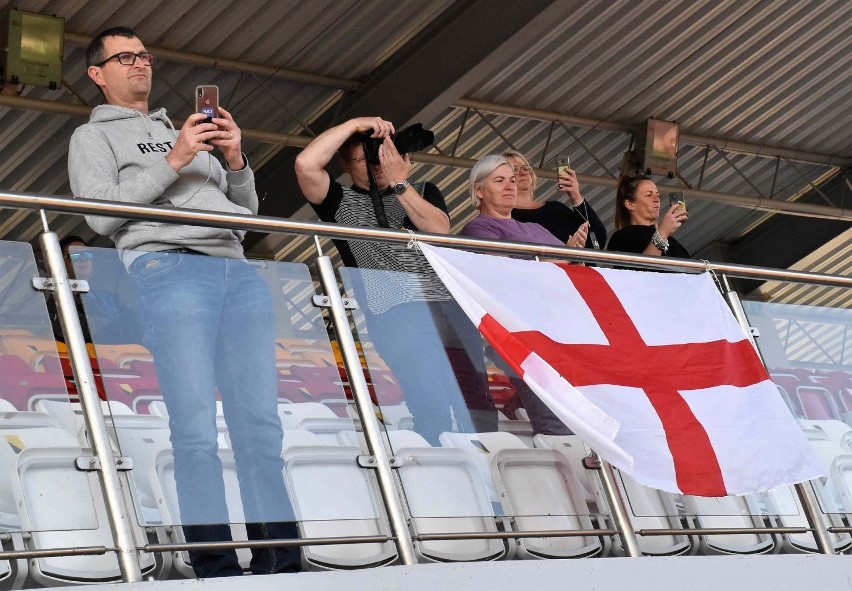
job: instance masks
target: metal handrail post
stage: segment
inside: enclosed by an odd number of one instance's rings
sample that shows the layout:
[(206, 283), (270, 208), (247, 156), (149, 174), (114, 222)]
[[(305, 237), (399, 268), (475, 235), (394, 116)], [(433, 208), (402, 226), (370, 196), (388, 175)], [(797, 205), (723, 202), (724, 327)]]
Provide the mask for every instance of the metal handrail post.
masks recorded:
[(332, 321), (368, 445), (374, 458), (380, 487), (400, 556), (405, 565), (417, 564), (413, 543), (401, 502), (394, 480), (390, 461), (381, 438), (381, 430), (374, 412), (370, 395), (348, 319), (330, 258), (320, 253), (316, 263), (323, 289), (329, 300)]
[[(833, 546), (829, 537), (829, 533), (812, 490), (806, 482), (794, 484), (795, 489), (800, 500), (813, 535), (819, 552), (823, 554), (834, 554)], [(726, 276), (722, 275), (722, 282), (724, 295), (736, 318), (746, 336), (750, 341), (761, 361), (765, 365), (761, 353), (751, 332), (751, 328), (738, 294), (730, 286)]]
[(46, 265), (53, 281), (53, 292), (63, 333), (65, 337), (70, 361), (76, 383), (86, 425), (95, 455), (100, 463), (99, 478), (103, 492), (112, 533), (117, 549), (118, 562), (124, 582), (137, 582), (143, 580), (129, 514), (125, 505), (115, 459), (112, 450), (106, 424), (103, 416), (85, 341), (66, 270), (58, 237), (55, 233), (47, 231), (40, 235), (40, 242)]
[(638, 539), (626, 508), (626, 504), (615, 482), (616, 477), (612, 466), (606, 461), (599, 459), (601, 477), (603, 486), (612, 511), (616, 527), (620, 532), (628, 557), (641, 557), (642, 553), (638, 543)]
[(803, 507), (809, 525), (814, 536), (817, 547), (820, 553), (830, 555), (835, 554), (825, 522), (822, 518), (820, 510), (812, 489), (807, 482), (803, 482), (793, 485)]

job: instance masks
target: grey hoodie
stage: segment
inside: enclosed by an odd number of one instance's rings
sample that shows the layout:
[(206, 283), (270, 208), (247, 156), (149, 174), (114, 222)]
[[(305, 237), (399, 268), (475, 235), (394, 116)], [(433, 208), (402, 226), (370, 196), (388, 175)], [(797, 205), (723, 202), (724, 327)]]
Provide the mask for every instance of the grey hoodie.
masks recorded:
[[(219, 162), (207, 152), (200, 152), (190, 164), (177, 173), (170, 167), (165, 158), (179, 135), (162, 108), (145, 115), (137, 110), (113, 105), (100, 105), (92, 111), (89, 122), (76, 129), (70, 141), (68, 166), (72, 193), (77, 197), (97, 199), (136, 204), (148, 204), (233, 213), (257, 213), (258, 202), (253, 173), (249, 167), (239, 171), (226, 171)], [(155, 251), (184, 247), (219, 257), (240, 258), (244, 256), (241, 242), (245, 232), (232, 230), (95, 216), (85, 216), (86, 221), (97, 233), (110, 236), (117, 249)]]

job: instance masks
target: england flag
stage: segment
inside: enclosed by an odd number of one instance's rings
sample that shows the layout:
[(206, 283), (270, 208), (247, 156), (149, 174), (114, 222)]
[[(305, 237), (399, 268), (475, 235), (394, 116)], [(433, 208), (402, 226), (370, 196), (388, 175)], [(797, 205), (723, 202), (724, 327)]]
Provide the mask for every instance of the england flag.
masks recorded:
[(458, 303), (490, 343), (558, 417), (602, 457), (643, 484), (666, 491), (703, 496), (742, 495), (824, 476), (824, 468), (787, 408), (753, 348), (709, 276), (616, 270), (514, 259), (419, 244), (420, 248)]

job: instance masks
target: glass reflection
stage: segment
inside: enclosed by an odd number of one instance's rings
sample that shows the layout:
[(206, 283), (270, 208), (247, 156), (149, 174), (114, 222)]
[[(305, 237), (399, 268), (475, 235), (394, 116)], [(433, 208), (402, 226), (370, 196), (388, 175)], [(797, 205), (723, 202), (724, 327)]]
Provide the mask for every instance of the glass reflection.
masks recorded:
[(25, 543), (32, 548), (69, 546), (75, 535), (91, 544), (93, 537), (104, 539), (103, 532), (72, 533), (76, 530), (97, 530), (99, 521), (106, 518), (96, 474), (79, 471), (73, 466), (77, 457), (91, 455), (91, 450), (81, 447), (86, 435), (79, 405), (70, 401), (63, 368), (68, 356), (60, 357), (52, 331), (44, 295), (33, 289), (32, 279), (39, 276), (31, 246), (24, 243), (0, 242), (0, 440), (0, 469), (4, 475), (0, 480), (0, 527), (9, 531), (21, 530), (35, 532)]
[[(497, 430), (496, 408), (489, 392), (481, 335), (454, 301), (427, 301), (416, 280), (408, 280), (409, 273), (349, 268), (341, 268), (340, 273), (349, 296), (354, 298), (361, 304), (354, 314), (360, 342), (366, 358), (379, 405), (388, 417), (398, 420), (410, 412), (414, 430), (433, 446), (440, 445), (439, 435), (446, 432), (488, 432)], [(381, 364), (369, 365), (377, 356), (381, 358)], [(398, 286), (407, 286), (408, 291), (400, 292)], [(382, 293), (390, 293), (389, 298), (382, 298)], [(398, 408), (404, 403), (405, 410)]]
[[(791, 412), (799, 421), (805, 435), (823, 462), (829, 477), (808, 483), (813, 489), (827, 526), (845, 526), (852, 515), (852, 481), (848, 474), (847, 459), (852, 451), (852, 348), (852, 309), (745, 301), (743, 305), (750, 324), (759, 330), (757, 344), (772, 379)], [(829, 536), (836, 550), (842, 550), (852, 544), (849, 534), (833, 534)], [(812, 550), (813, 541), (790, 536), (792, 546)], [(777, 506), (799, 506), (798, 497), (787, 493)], [(797, 524), (803, 525), (807, 523), (802, 515)]]

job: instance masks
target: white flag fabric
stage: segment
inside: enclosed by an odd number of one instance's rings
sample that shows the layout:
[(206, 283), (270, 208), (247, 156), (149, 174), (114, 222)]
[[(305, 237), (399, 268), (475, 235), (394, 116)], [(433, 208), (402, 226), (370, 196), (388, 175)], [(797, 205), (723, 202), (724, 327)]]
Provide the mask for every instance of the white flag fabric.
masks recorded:
[(558, 417), (602, 457), (643, 484), (666, 491), (703, 496), (746, 494), (824, 476), (824, 469), (708, 273), (695, 275), (617, 270), (499, 257), (419, 244), (421, 249), (452, 295), (490, 343)]

